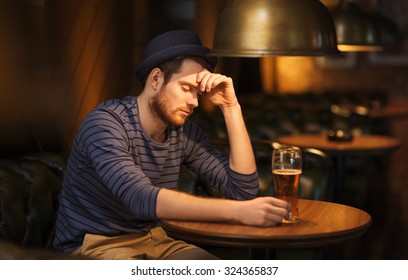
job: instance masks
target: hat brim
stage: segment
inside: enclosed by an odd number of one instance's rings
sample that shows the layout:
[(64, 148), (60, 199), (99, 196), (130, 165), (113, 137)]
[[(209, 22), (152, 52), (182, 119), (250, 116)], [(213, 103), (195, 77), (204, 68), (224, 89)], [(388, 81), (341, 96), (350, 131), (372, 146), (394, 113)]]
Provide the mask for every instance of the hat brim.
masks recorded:
[(166, 61), (179, 56), (197, 56), (201, 57), (207, 61), (214, 69), (217, 63), (217, 58), (209, 55), (210, 49), (205, 47), (194, 45), (183, 45), (181, 46), (175, 46), (165, 49), (146, 59), (138, 66), (136, 70), (136, 74), (137, 78), (141, 81), (145, 79), (145, 78), (151, 70)]

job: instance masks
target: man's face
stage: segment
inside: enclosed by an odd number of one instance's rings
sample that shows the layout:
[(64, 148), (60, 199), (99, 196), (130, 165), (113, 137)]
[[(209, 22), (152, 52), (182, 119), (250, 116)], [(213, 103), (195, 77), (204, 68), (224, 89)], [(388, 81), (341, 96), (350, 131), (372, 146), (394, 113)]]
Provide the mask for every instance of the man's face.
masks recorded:
[(179, 73), (175, 73), (167, 84), (163, 86), (150, 103), (151, 110), (155, 113), (160, 120), (168, 125), (182, 126), (186, 120), (193, 112), (194, 108), (198, 106), (198, 99), (201, 92), (199, 91), (198, 84), (196, 81), (198, 73), (203, 69), (201, 65), (191, 60), (185, 60), (182, 65)]

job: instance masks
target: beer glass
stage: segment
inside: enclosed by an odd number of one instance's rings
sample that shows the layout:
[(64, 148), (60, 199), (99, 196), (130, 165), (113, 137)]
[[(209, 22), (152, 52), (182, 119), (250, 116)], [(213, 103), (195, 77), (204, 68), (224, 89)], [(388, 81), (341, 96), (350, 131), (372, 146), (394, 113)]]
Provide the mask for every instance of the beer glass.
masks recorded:
[(292, 210), (289, 214), (289, 219), (283, 218), (281, 223), (295, 223), (299, 221), (298, 198), (298, 192), (299, 182), (302, 171), (302, 157), (300, 148), (293, 146), (282, 146), (273, 150), (272, 159), (272, 170), (274, 182), (275, 197), (287, 201), (290, 205)]

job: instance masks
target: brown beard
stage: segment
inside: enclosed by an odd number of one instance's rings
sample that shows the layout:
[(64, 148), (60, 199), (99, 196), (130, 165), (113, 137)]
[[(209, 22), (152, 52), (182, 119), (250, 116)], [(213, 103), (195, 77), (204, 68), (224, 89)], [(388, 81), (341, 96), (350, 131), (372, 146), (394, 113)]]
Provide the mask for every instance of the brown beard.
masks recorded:
[[(150, 107), (149, 109), (152, 114), (159, 122), (164, 123), (168, 126), (181, 126), (185, 123), (185, 119), (175, 118), (174, 113), (181, 109), (178, 108), (174, 111), (171, 110), (168, 105), (168, 99), (166, 91), (163, 86), (161, 90), (151, 99), (149, 103)], [(188, 109), (191, 113), (192, 113), (192, 109)]]

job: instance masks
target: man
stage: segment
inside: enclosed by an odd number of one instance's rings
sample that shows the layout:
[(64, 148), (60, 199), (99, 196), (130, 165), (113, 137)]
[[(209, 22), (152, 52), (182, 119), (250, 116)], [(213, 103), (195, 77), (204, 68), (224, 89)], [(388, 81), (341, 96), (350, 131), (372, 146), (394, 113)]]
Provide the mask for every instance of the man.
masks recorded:
[[(61, 192), (54, 245), (58, 251), (100, 259), (211, 259), (216, 258), (200, 248), (184, 242), (171, 239), (158, 224), (159, 219), (181, 219), (203, 221), (225, 221), (249, 225), (272, 226), (288, 215), (287, 203), (272, 197), (256, 197), (258, 189), (258, 179), (253, 151), (231, 78), (211, 72), (216, 64), (216, 59), (210, 56), (208, 48), (203, 47), (197, 35), (190, 31), (177, 30), (165, 33), (153, 39), (146, 47), (143, 61), (135, 73), (145, 87), (138, 97), (126, 97), (121, 100), (110, 100), (100, 105), (89, 114), (83, 122), (76, 136), (67, 167)], [(226, 158), (214, 149), (202, 130), (188, 120), (198, 102), (200, 96), (207, 98), (223, 112), (230, 144), (230, 158)], [(182, 164), (212, 184), (228, 198), (224, 199), (196, 197), (176, 190), (179, 173)]]

